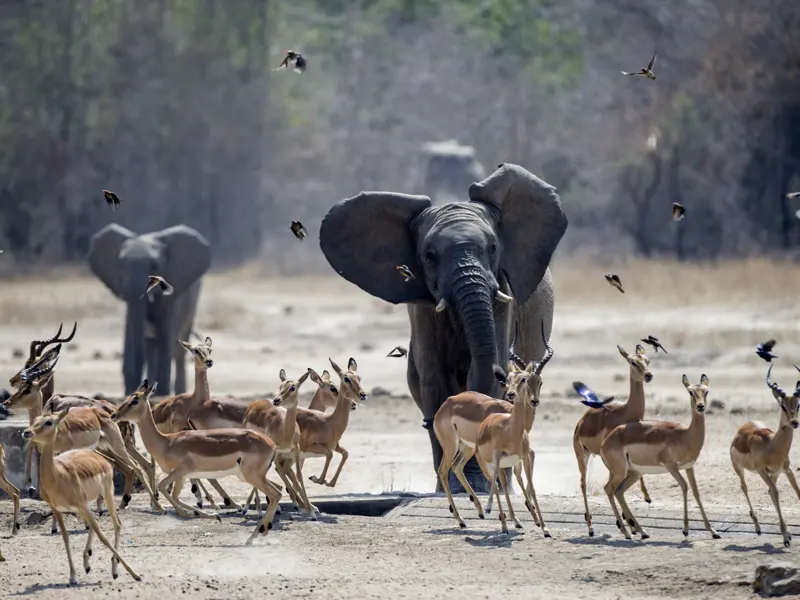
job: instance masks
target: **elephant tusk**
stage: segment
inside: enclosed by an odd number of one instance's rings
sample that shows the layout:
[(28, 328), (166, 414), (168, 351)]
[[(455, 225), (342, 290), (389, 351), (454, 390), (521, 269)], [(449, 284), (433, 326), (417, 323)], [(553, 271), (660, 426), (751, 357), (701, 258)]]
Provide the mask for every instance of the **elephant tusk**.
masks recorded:
[(509, 303), (514, 299), (510, 296), (505, 294), (501, 291), (498, 289), (496, 293), (496, 299), (504, 303)]
[(442, 312), (448, 307), (444, 298), (441, 298), (435, 309), (437, 313), (441, 313)]

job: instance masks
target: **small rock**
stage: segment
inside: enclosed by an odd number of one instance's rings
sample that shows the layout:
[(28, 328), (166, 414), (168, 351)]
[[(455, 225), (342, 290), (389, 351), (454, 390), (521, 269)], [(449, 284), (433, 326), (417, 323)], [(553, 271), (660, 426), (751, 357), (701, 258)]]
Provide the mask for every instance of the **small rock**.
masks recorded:
[(383, 396), (391, 396), (391, 392), (387, 389), (382, 387), (377, 386), (379, 387), (375, 387), (371, 389), (370, 395), (374, 397)]
[(293, 312), (293, 308), (291, 305), (287, 305), (283, 307), (283, 311), (284, 315), (291, 315)]
[(362, 343), (360, 346), (360, 350), (363, 351), (371, 351), (376, 347), (372, 344), (368, 343)]
[(722, 401), (718, 399), (712, 399), (710, 402), (710, 408), (715, 409), (719, 409), (721, 410), (725, 408), (725, 403)]
[(25, 356), (24, 351), (18, 348), (14, 348), (12, 351), (12, 357), (15, 358), (22, 358)]
[(271, 347), (265, 346), (261, 348), (261, 353), (266, 354), (270, 354), (274, 352), (274, 351)]
[(734, 407), (730, 409), (730, 414), (733, 415), (741, 415), (745, 412), (743, 408), (739, 407)]
[(800, 568), (787, 563), (774, 563), (769, 565), (761, 565), (756, 568), (755, 578), (753, 582), (753, 591), (760, 594), (763, 597), (772, 597), (794, 595), (800, 594)]
[(29, 526), (34, 526), (39, 524), (45, 521), (52, 516), (52, 513), (48, 513), (42, 512), (34, 511), (27, 517), (26, 524)]
[(103, 359), (103, 355), (101, 351), (97, 350), (92, 355), (93, 360), (101, 360)]

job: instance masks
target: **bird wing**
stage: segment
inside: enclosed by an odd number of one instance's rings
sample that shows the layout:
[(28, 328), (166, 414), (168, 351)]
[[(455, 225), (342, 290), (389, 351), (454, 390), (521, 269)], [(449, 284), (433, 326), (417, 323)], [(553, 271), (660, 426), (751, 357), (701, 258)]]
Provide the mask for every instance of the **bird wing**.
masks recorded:
[(621, 74), (628, 76), (634, 75), (638, 75), (641, 73), (635, 72), (629, 72), (621, 71)]
[(287, 68), (288, 64), (291, 59), (291, 58), (288, 54), (282, 61), (280, 64), (277, 68), (278, 69)]
[(587, 400), (599, 404), (600, 402), (595, 392), (593, 391), (587, 386), (583, 382), (577, 381), (573, 381), (573, 387), (578, 394)]
[(776, 344), (777, 343), (775, 339), (771, 339), (763, 343), (763, 349), (768, 352), (769, 352), (773, 349)]
[(656, 61), (657, 53), (658, 52), (654, 52), (654, 54), (651, 60), (648, 65), (647, 69), (650, 70), (652, 70)]
[(612, 274), (612, 280), (616, 283), (620, 285), (621, 285), (621, 281), (618, 275), (614, 274), (613, 276)]

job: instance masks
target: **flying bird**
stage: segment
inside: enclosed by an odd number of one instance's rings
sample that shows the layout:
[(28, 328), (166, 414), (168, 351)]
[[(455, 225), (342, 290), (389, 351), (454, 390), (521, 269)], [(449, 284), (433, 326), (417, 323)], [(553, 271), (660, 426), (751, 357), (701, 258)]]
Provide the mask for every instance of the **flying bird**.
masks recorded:
[(123, 201), (117, 194), (111, 191), (107, 190), (103, 190), (103, 193), (106, 200), (107, 204), (111, 207), (112, 211), (120, 208), (120, 205)]
[(684, 206), (676, 202), (672, 206), (672, 215), (674, 221), (678, 221), (684, 218), (686, 210)]
[(786, 194), (786, 198), (791, 199), (796, 199), (800, 198), (800, 192), (791, 192)]
[(405, 265), (396, 266), (396, 270), (400, 272), (406, 282), (410, 281), (411, 279), (415, 279), (415, 277), (408, 267)]
[(164, 296), (168, 296), (172, 294), (174, 290), (172, 286), (163, 278), (159, 276), (151, 275), (148, 278), (148, 284), (145, 292), (139, 297), (141, 298), (150, 293), (154, 288), (160, 287)]
[(640, 75), (652, 80), (656, 80), (656, 76), (654, 74), (652, 70), (654, 66), (656, 59), (657, 54), (655, 51), (653, 56), (647, 67), (643, 68), (639, 71), (635, 72), (631, 72), (621, 71), (622, 74), (627, 76), (636, 75)]
[(391, 350), (386, 356), (389, 357), (395, 357), (400, 358), (405, 356), (408, 354), (408, 350), (401, 346), (397, 346)]
[(622, 293), (625, 293), (620, 279), (618, 275), (613, 273), (609, 273), (604, 276), (609, 284), (617, 289)]
[(771, 362), (775, 358), (779, 357), (772, 354), (772, 350), (776, 344), (776, 340), (772, 339), (767, 341), (759, 344), (755, 353), (761, 358), (767, 362)]
[(641, 341), (648, 345), (652, 346), (656, 353), (657, 353), (660, 348), (665, 354), (669, 354), (666, 350), (656, 337), (650, 335), (646, 338), (642, 338)]
[(307, 237), (308, 233), (304, 226), (303, 226), (301, 222), (297, 221), (292, 221), (290, 228), (292, 232), (297, 239), (302, 240)]
[(582, 382), (578, 381), (573, 381), (573, 387), (578, 394), (582, 397), (581, 403), (591, 408), (598, 408), (607, 409), (606, 405), (615, 399), (615, 396), (608, 396), (601, 400), (598, 398), (597, 394)]
[(285, 69), (291, 67), (297, 72), (301, 73), (305, 72), (307, 65), (306, 59), (298, 52), (291, 50), (286, 50), (286, 55), (282, 62), (275, 70)]

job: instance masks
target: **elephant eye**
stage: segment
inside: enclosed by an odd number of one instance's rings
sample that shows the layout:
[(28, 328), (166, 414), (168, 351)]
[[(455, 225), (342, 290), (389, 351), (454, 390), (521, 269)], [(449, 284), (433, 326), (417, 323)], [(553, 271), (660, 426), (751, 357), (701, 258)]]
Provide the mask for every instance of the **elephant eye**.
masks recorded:
[(429, 249), (425, 251), (424, 256), (427, 261), (435, 261), (436, 257), (436, 253), (433, 249)]
[(497, 250), (497, 245), (496, 243), (492, 243), (489, 247), (489, 250), (490, 254), (495, 254)]

